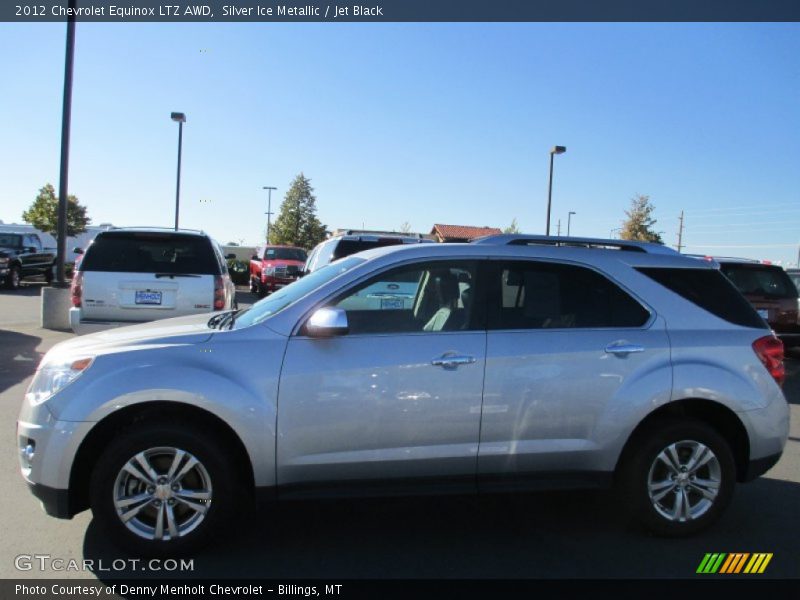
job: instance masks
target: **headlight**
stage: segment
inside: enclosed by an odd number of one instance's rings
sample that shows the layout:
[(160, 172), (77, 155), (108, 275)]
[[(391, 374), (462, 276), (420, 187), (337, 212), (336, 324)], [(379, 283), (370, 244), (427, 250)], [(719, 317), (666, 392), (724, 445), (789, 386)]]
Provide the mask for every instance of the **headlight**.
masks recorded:
[(25, 397), (28, 402), (35, 406), (45, 401), (76, 379), (86, 370), (90, 367), (93, 361), (93, 357), (82, 357), (84, 358), (58, 360), (43, 364), (37, 371), (29, 387)]
[(0, 266), (4, 266), (8, 264), (9, 262), (9, 258), (7, 257), (0, 257)]
[(270, 277), (274, 276), (276, 270), (274, 266), (269, 266), (271, 267), (266, 267), (264, 270), (264, 275)]

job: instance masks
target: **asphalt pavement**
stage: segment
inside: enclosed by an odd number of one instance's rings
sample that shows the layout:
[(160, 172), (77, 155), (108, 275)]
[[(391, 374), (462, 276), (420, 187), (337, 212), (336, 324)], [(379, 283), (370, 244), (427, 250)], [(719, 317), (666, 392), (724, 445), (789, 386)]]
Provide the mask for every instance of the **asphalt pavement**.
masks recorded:
[[(244, 516), (244, 525), (193, 558), (193, 571), (167, 574), (203, 578), (582, 578), (691, 578), (707, 552), (767, 552), (775, 554), (763, 577), (800, 578), (800, 520), (797, 515), (800, 504), (800, 359), (787, 359), (788, 378), (784, 388), (792, 410), (792, 433), (782, 460), (767, 475), (750, 484), (738, 486), (729, 510), (714, 528), (688, 540), (654, 538), (628, 523), (626, 512), (611, 493), (580, 491), (482, 497), (445, 497), (358, 501), (297, 502), (268, 506), (257, 514)], [(0, 486), (3, 509), (0, 513), (0, 578), (98, 578), (105, 581), (117, 576), (157, 577), (166, 573), (109, 570), (110, 564), (127, 556), (111, 545), (88, 511), (67, 522), (47, 517), (28, 491), (18, 471), (14, 426), (22, 397), (41, 355), (58, 341), (70, 338), (72, 334), (43, 330), (38, 326), (40, 284), (27, 284), (19, 292), (0, 291), (0, 427)], [(93, 561), (87, 570), (40, 570), (35, 562), (29, 571), (17, 568), (31, 563), (17, 557), (38, 555), (69, 561)], [(254, 300), (249, 294), (239, 292), (243, 307)]]

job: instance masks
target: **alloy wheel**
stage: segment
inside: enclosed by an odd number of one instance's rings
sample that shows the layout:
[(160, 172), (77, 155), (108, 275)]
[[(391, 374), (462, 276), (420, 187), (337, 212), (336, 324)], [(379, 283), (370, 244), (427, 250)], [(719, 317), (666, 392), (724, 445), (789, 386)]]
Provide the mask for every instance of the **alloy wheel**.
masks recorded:
[(722, 482), (722, 470), (719, 459), (709, 447), (697, 441), (683, 440), (671, 444), (662, 450), (655, 458), (649, 470), (647, 481), (648, 494), (653, 507), (661, 516), (672, 522), (686, 522), (696, 520), (704, 515), (710, 510), (718, 496)]
[(137, 453), (121, 467), (114, 483), (113, 494), (114, 507), (119, 518), (128, 529), (143, 539), (168, 541), (187, 535), (201, 524), (206, 517), (211, 506), (212, 496), (211, 479), (205, 467), (195, 456), (181, 449), (172, 447), (156, 447)]

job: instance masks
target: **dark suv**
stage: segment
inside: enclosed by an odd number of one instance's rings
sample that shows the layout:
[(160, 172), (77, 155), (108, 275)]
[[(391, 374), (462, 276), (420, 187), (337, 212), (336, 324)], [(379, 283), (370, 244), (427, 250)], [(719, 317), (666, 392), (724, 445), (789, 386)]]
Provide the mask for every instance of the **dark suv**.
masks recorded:
[(727, 276), (756, 309), (760, 316), (766, 320), (771, 327), (787, 346), (794, 346), (800, 344), (800, 326), (798, 326), (798, 290), (790, 277), (782, 267), (745, 259), (723, 258), (715, 258), (722, 273)]

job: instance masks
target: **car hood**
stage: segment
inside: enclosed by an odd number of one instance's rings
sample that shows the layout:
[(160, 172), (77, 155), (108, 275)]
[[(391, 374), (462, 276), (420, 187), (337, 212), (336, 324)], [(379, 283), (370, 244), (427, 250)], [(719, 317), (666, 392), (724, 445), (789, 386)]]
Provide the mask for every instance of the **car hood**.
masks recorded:
[(207, 326), (212, 313), (205, 313), (196, 315), (166, 319), (130, 326), (112, 329), (71, 339), (55, 345), (48, 355), (68, 354), (73, 355), (79, 354), (94, 355), (120, 351), (144, 346), (185, 345), (198, 344), (207, 341), (215, 332)]
[(277, 259), (273, 260), (265, 261), (265, 267), (276, 266), (296, 266), (301, 267), (305, 264), (303, 261), (299, 261), (287, 259)]

